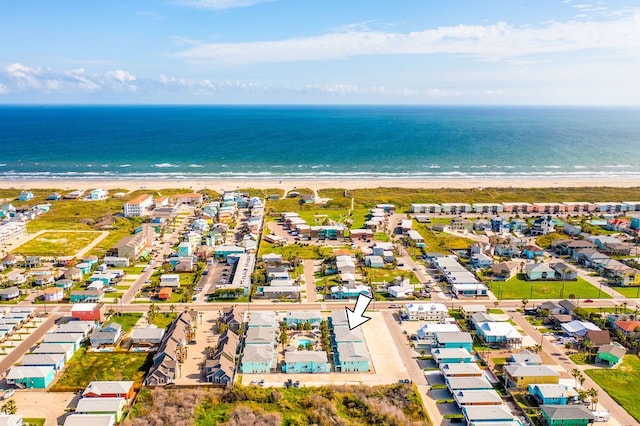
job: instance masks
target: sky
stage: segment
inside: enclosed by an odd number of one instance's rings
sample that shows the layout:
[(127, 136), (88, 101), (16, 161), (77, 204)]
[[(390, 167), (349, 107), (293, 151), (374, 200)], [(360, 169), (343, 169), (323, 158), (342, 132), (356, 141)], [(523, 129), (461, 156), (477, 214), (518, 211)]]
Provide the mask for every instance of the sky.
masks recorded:
[(595, 1), (571, 0), (317, 0), (24, 0), (0, 2), (0, 104), (385, 104), (502, 105), (638, 105), (640, 101), (640, 4), (637, 0)]

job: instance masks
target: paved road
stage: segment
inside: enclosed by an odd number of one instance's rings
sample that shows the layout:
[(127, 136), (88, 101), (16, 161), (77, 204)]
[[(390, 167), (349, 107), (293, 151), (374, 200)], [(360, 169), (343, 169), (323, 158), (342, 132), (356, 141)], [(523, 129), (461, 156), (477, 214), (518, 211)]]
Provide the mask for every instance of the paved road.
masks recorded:
[[(509, 313), (512, 318), (523, 330), (537, 342), (542, 342), (543, 349), (556, 363), (564, 368), (569, 375), (573, 369), (578, 367), (572, 360), (565, 355), (565, 348), (554, 344), (547, 339), (519, 313)], [(603, 407), (608, 410), (616, 421), (621, 425), (635, 425), (639, 423), (632, 417), (587, 375), (585, 375), (586, 380), (583, 385), (586, 388), (594, 388), (598, 390), (599, 407)]]
[(0, 361), (0, 371), (4, 375), (8, 369), (18, 362), (18, 360), (41, 340), (46, 333), (55, 323), (55, 321), (63, 316), (63, 314), (56, 312), (57, 313), (50, 314), (48, 319), (45, 321), (24, 340)]
[(306, 290), (307, 303), (315, 303), (317, 299), (316, 294), (315, 285), (314, 264), (314, 260), (310, 259), (305, 259), (303, 262), (304, 273)]

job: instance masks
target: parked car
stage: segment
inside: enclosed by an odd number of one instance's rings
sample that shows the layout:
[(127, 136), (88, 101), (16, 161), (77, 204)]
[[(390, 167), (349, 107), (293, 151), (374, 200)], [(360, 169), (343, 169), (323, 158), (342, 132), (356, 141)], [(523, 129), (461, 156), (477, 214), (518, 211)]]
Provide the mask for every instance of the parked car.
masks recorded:
[(3, 399), (7, 399), (11, 398), (14, 394), (14, 390), (13, 389), (9, 389), (7, 390), (6, 390), (3, 396)]
[(586, 303), (591, 303), (595, 302), (591, 299), (587, 299), (583, 301)]
[(389, 308), (399, 308), (402, 306), (399, 304), (394, 304), (396, 303), (389, 305)]

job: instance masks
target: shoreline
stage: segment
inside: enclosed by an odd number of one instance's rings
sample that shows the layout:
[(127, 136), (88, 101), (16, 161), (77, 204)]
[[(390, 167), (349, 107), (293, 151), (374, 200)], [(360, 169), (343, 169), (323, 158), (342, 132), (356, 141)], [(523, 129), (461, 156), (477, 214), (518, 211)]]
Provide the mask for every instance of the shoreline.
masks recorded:
[(397, 179), (280, 179), (276, 178), (264, 179), (142, 179), (105, 180), (99, 179), (24, 179), (8, 180), (0, 179), (0, 189), (37, 189), (86, 190), (100, 188), (107, 190), (119, 188), (131, 191), (148, 189), (153, 190), (181, 188), (196, 190), (209, 189), (219, 191), (251, 188), (256, 189), (278, 189), (291, 190), (297, 188), (308, 188), (315, 190), (334, 188), (353, 190), (358, 189), (387, 188), (422, 189), (472, 189), (495, 188), (559, 188), (582, 187), (617, 187), (621, 188), (640, 187), (640, 178), (583, 179), (533, 178), (525, 179), (521, 178), (513, 179), (498, 178), (494, 179)]

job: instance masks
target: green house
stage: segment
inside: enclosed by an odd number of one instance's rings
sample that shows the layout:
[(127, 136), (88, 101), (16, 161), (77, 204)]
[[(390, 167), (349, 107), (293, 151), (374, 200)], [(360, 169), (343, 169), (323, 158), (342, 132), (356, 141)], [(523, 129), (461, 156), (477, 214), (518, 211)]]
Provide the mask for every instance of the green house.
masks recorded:
[(546, 424), (549, 426), (585, 426), (594, 421), (595, 417), (588, 408), (580, 404), (573, 404), (571, 405), (545, 405), (541, 406), (541, 412)]
[(613, 366), (618, 364), (626, 353), (626, 349), (616, 342), (612, 344), (604, 345), (599, 348), (598, 353), (596, 358), (596, 362), (600, 362), (608, 364), (609, 366)]

